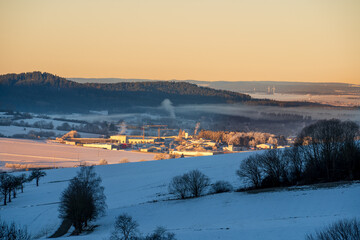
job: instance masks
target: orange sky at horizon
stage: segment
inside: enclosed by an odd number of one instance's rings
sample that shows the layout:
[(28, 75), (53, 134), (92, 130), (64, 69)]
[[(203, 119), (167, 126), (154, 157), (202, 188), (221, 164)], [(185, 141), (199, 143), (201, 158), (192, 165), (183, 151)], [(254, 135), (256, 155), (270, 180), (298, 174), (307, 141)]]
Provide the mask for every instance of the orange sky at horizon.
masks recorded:
[(189, 79), (209, 81), (288, 81), (311, 82), (340, 82), (360, 84), (360, 0), (190, 0), (177, 1), (173, 0), (78, 0), (74, 1), (66, 0), (0, 0), (0, 74), (36, 71), (45, 71), (64, 77), (160, 79)]

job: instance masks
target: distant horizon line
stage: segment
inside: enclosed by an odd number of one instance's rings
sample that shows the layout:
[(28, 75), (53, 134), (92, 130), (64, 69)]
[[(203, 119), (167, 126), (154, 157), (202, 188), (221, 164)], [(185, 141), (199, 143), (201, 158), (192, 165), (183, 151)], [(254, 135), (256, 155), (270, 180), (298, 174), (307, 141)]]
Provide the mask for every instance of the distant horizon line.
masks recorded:
[(360, 87), (360, 84), (351, 83), (347, 82), (320, 82), (300, 81), (284, 81), (264, 80), (233, 80), (235, 81), (227, 80), (205, 80), (185, 79), (158, 79), (138, 78), (131, 78), (111, 77), (63, 77), (69, 80), (77, 79), (88, 80), (135, 80), (156, 81), (186, 81), (207, 82), (228, 82), (232, 83), (239, 82), (264, 82), (285, 83), (302, 83), (307, 84), (305, 83), (326, 84), (347, 84)]
[(131, 80), (152, 81), (185, 81), (206, 82), (227, 82), (231, 83), (242, 82), (262, 82), (283, 83), (301, 83), (305, 84), (309, 83), (314, 84), (346, 84), (357, 87), (360, 87), (360, 84), (353, 83), (349, 82), (324, 82), (318, 81), (320, 82), (302, 81), (285, 81), (263, 80), (233, 80), (235, 81), (229, 80), (206, 80), (184, 79), (161, 79), (139, 78), (130, 78), (124, 77), (126, 78), (118, 77), (66, 77), (53, 73), (46, 71), (35, 70), (33, 71), (26, 71), (18, 73), (12, 72), (4, 73), (0, 74), (0, 75), (15, 74), (29, 73), (36, 72), (47, 73), (55, 75), (64, 78), (68, 80), (78, 79), (87, 80), (87, 79), (92, 80)]

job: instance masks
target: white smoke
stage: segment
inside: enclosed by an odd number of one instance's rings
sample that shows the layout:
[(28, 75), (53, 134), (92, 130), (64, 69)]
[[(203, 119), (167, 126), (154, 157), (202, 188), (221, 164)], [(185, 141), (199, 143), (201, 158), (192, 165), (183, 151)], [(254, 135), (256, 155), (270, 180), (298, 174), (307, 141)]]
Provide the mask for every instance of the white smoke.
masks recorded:
[(228, 140), (228, 144), (233, 144), (234, 141), (238, 138), (242, 136), (242, 133), (237, 133), (235, 134)]
[(120, 129), (120, 135), (125, 134), (126, 134), (127, 128), (127, 126), (125, 122), (123, 121), (120, 126), (121, 131)]
[(165, 99), (161, 104), (162, 108), (164, 108), (169, 114), (171, 118), (175, 118), (175, 111), (171, 101), (169, 99)]
[(196, 135), (198, 130), (200, 127), (200, 122), (196, 123), (196, 124), (194, 132), (194, 135)]

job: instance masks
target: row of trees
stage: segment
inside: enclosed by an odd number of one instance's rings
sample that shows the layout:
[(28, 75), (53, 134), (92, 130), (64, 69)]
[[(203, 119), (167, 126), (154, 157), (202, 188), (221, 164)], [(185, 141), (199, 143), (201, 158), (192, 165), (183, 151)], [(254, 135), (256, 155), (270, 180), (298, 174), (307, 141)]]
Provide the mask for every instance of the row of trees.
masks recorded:
[(98, 122), (88, 123), (83, 123), (79, 125), (71, 125), (66, 122), (58, 126), (56, 129), (65, 131), (76, 130), (82, 132), (93, 133), (106, 135), (112, 132), (117, 132), (117, 128), (114, 123), (110, 123), (106, 121), (101, 121), (103, 122), (96, 121)]
[(241, 163), (240, 168), (236, 173), (239, 177), (244, 179), (256, 188), (263, 187), (271, 187), (292, 185), (299, 184), (310, 184), (310, 183), (360, 179), (360, 144), (356, 141), (358, 134), (359, 128), (354, 122), (343, 122), (334, 120), (323, 120), (304, 128), (300, 134), (296, 143), (295, 147), (284, 150), (270, 150), (260, 154), (251, 155)]
[(46, 174), (45, 172), (38, 169), (34, 169), (28, 177), (26, 174), (20, 174), (22, 175), (15, 176), (11, 174), (3, 173), (0, 174), (0, 192), (3, 199), (4, 206), (8, 204), (6, 203), (12, 201), (12, 197), (15, 198), (17, 197), (17, 191), (21, 190), (22, 194), (23, 193), (24, 185), (26, 182), (30, 182), (34, 180), (35, 178), (36, 184), (38, 187), (40, 178), (45, 176)]
[(201, 138), (208, 139), (217, 142), (231, 144), (241, 146), (255, 146), (258, 144), (262, 144), (267, 143), (276, 145), (279, 144), (281, 145), (286, 144), (286, 140), (284, 136), (277, 137), (273, 134), (260, 132), (231, 132), (219, 131), (201, 130), (198, 136)]

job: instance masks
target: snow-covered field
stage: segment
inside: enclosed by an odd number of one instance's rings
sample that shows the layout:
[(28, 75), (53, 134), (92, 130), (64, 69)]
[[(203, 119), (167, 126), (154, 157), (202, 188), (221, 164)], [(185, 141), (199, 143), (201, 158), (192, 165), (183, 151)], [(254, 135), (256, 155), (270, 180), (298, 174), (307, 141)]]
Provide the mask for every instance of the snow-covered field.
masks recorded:
[[(350, 185), (341, 185), (337, 187), (313, 189), (309, 187), (304, 187), (289, 191), (283, 190), (253, 194), (236, 192), (204, 196), (196, 199), (178, 200), (167, 200), (173, 196), (168, 195), (167, 186), (172, 177), (197, 168), (210, 177), (212, 181), (223, 180), (230, 181), (236, 188), (242, 184), (234, 173), (242, 160), (253, 152), (244, 153), (177, 159), (109, 165), (95, 167), (96, 172), (102, 177), (106, 195), (108, 208), (105, 216), (98, 219), (95, 223), (99, 225), (91, 234), (74, 237), (64, 237), (59, 239), (106, 239), (112, 231), (115, 217), (123, 213), (128, 213), (139, 223), (141, 232), (146, 233), (150, 232), (157, 226), (161, 225), (174, 232), (179, 240), (226, 239), (257, 239), (261, 240), (272, 239), (304, 239), (305, 234), (310, 233), (336, 220), (345, 218), (360, 217), (360, 205), (358, 200), (360, 195), (360, 183), (354, 183)], [(45, 178), (41, 179), (39, 188), (33, 182), (25, 186), (24, 193), (7, 206), (0, 205), (0, 212), (1, 218), (27, 226), (33, 235), (39, 238), (51, 235), (62, 222), (58, 217), (58, 204), (61, 193), (66, 187), (70, 179), (76, 175), (77, 168), (48, 170)]]
[(67, 145), (58, 143), (41, 141), (4, 138), (0, 138), (0, 169), (4, 167), (6, 163), (13, 164), (23, 164), (38, 165), (52, 167), (73, 167), (84, 163), (91, 164), (99, 164), (100, 159), (105, 159), (109, 164), (113, 164), (123, 162), (133, 162), (150, 160), (154, 159), (155, 154), (149, 153), (131, 152), (122, 150), (118, 151), (84, 147)]
[[(7, 137), (11, 137), (16, 134), (27, 134), (31, 131), (40, 132), (38, 131), (49, 132), (55, 132), (53, 133), (57, 136), (62, 136), (70, 131), (65, 131), (53, 129), (42, 129), (30, 127), (26, 127), (16, 126), (10, 125), (12, 126), (0, 126), (0, 133), (3, 135)], [(80, 133), (81, 137), (90, 138), (95, 138), (100, 136), (100, 134), (85, 133), (81, 132)]]
[(336, 106), (346, 106), (350, 107), (355, 106), (359, 106), (360, 102), (360, 96), (359, 94), (355, 95), (343, 95), (345, 94), (337, 95), (323, 95), (301, 94), (287, 94), (277, 93), (273, 94), (259, 93), (249, 93), (250, 96), (254, 98), (263, 99), (271, 99), (281, 101), (305, 101), (331, 105)]

